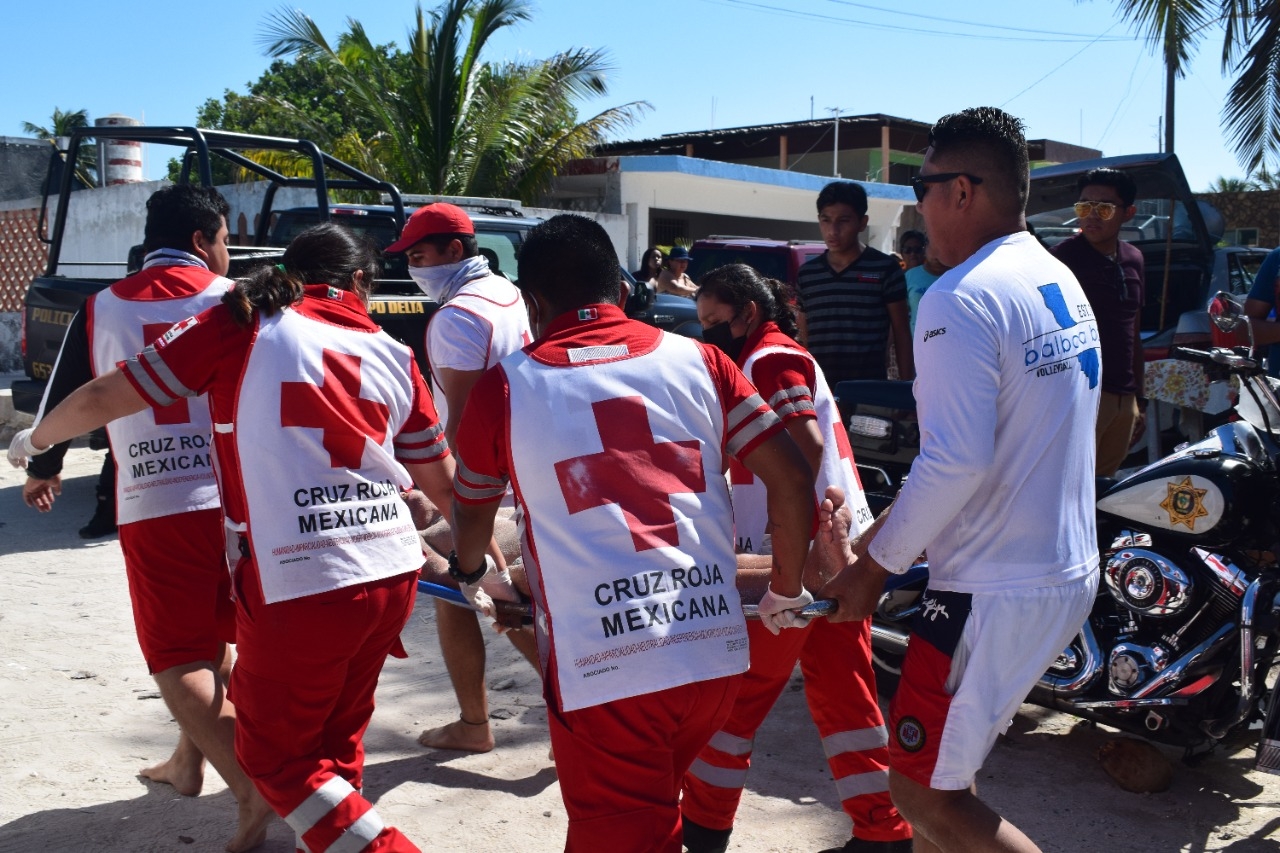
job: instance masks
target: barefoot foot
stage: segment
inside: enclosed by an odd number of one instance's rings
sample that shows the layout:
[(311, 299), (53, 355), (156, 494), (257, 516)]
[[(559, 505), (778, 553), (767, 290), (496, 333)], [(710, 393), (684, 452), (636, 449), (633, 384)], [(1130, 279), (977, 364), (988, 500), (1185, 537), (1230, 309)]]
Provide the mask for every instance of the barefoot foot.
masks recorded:
[(198, 796), (202, 790), (204, 774), (204, 761), (202, 756), (193, 762), (189, 757), (180, 755), (180, 751), (175, 751), (174, 755), (165, 761), (139, 771), (139, 775), (152, 781), (171, 785), (181, 795), (193, 797)]
[(239, 804), (239, 821), (236, 834), (225, 846), (226, 853), (244, 853), (257, 847), (265, 841), (267, 826), (276, 815), (273, 811), (255, 790), (248, 802)]
[(424, 731), (418, 738), (418, 743), (424, 747), (483, 753), (490, 751), (494, 748), (495, 742), (487, 719), (482, 723), (475, 724), (460, 719), (446, 725)]

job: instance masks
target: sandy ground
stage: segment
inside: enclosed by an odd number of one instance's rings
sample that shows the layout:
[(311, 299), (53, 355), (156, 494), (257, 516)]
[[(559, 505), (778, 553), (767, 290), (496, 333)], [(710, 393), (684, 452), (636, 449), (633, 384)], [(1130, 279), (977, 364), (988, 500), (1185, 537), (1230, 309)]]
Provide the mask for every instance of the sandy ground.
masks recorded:
[[(136, 776), (137, 770), (169, 755), (177, 732), (136, 649), (119, 546), (114, 537), (89, 543), (75, 533), (91, 514), (93, 483), (102, 454), (77, 448), (69, 456), (64, 495), (52, 514), (41, 516), (20, 505), (21, 472), (0, 469), (0, 572), (5, 580), (0, 628), (0, 851), (219, 851), (232, 831), (234, 801), (210, 769), (202, 797), (188, 798)], [(399, 826), (426, 851), (554, 851), (562, 849), (565, 824), (536, 677), (502, 638), (491, 639), (489, 681), (498, 748), (485, 756), (423, 750), (414, 741), (419, 731), (457, 715), (435, 639), (431, 605), (423, 598), (404, 636), (411, 659), (388, 662), (379, 690), (379, 705), (368, 734), (367, 792), (387, 822)], [(1193, 768), (1178, 763), (1173, 788), (1164, 794), (1135, 795), (1123, 792), (1103, 773), (1094, 754), (1112, 733), (1026, 705), (978, 778), (982, 796), (1049, 851), (1280, 851), (1280, 778), (1252, 772), (1252, 751), (1213, 755)], [(813, 852), (844, 843), (850, 827), (839, 806), (796, 676), (758, 737), (755, 761), (731, 850)], [(292, 852), (292, 832), (276, 820), (262, 851)]]

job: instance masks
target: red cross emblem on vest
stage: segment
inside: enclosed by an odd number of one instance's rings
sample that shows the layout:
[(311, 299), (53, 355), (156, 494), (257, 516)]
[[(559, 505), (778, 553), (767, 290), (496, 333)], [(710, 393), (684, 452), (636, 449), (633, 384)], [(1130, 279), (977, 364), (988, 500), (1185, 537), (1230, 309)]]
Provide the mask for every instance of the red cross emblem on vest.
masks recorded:
[(591, 405), (603, 446), (602, 451), (557, 462), (554, 466), (570, 515), (607, 504), (617, 504), (624, 515), (636, 551), (678, 545), (679, 538), (670, 496), (679, 493), (702, 494), (706, 489), (699, 441), (655, 442), (643, 398), (637, 396), (601, 401)]
[(366, 440), (370, 439), (379, 445), (385, 439), (390, 410), (384, 403), (360, 397), (361, 379), (361, 357), (326, 349), (323, 353), (324, 378), (321, 384), (287, 381), (282, 383), (281, 400), (281, 426), (317, 428), (323, 430), (322, 445), (330, 453), (330, 467), (360, 469)]
[[(151, 408), (156, 426), (167, 425), (186, 424), (190, 422), (189, 399), (183, 398), (167, 406)], [(174, 323), (145, 323), (142, 328), (144, 346), (150, 346), (174, 325)]]

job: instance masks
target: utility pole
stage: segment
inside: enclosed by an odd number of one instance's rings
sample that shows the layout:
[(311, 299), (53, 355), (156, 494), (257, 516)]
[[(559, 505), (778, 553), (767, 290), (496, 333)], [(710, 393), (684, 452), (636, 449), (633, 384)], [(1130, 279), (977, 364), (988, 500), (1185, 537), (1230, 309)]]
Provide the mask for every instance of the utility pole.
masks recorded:
[(833, 158), (833, 177), (840, 178), (838, 167), (839, 139), (840, 115), (842, 108), (836, 107), (826, 109), (834, 114), (834, 135)]

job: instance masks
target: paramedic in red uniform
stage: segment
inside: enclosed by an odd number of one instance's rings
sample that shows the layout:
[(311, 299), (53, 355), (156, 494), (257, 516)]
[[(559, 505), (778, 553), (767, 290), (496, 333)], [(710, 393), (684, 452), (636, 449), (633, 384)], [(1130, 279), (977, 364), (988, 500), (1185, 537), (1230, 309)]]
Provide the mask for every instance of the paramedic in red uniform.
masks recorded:
[[(234, 617), (219, 495), (209, 456), (210, 424), (207, 401), (201, 396), (174, 408), (142, 411), (108, 425), (108, 436), (120, 469), (113, 482), (115, 514), (140, 648), (164, 699), (181, 731), (172, 757), (140, 772), (143, 777), (172, 785), (181, 795), (196, 796), (202, 789), (205, 758), (210, 760), (239, 803), (239, 829), (226, 848), (234, 853), (260, 844), (272, 813), (239, 766), (234, 755), (235, 710), (225, 694), (231, 668), (230, 642), (234, 642)], [(176, 184), (159, 190), (147, 200), (143, 270), (90, 297), (72, 322), (41, 405), (41, 413), (56, 406), (72, 392), (143, 348), (175, 323), (216, 304), (228, 290), (227, 203), (215, 189)], [(59, 493), (62, 463), (69, 441), (31, 459), (23, 497), (28, 505), (47, 512)]]
[[(427, 325), (425, 342), (433, 399), (450, 444), (455, 441), (458, 421), (472, 387), (484, 371), (531, 341), (527, 315), (519, 292), (509, 280), (493, 272), (486, 257), (480, 253), (473, 222), (461, 207), (441, 202), (420, 207), (408, 220), (400, 238), (385, 251), (405, 253), (409, 274), (424, 294), (440, 304)], [(487, 653), (476, 613), (438, 600), (434, 604), (440, 648), (459, 704), (459, 719), (422, 732), (417, 742), (428, 747), (484, 752), (494, 748), (484, 677)], [(445, 524), (433, 525), (425, 542), (440, 554), (428, 553), (428, 569), (444, 566), (443, 556), (451, 549), (451, 536)], [(506, 632), (511, 642), (536, 666), (537, 653), (532, 631), (519, 629)], [(512, 600), (519, 598), (513, 587), (498, 596)], [(448, 583), (448, 579), (428, 576), (430, 580)], [(496, 547), (490, 553), (503, 557)]]
[[(854, 836), (840, 850), (855, 853), (904, 853), (911, 850), (911, 829), (892, 805), (888, 787), (888, 736), (878, 703), (870, 650), (870, 620), (836, 623), (817, 618), (801, 630), (772, 634), (758, 623), (748, 623), (750, 662), (731, 715), (685, 775), (682, 803), (686, 845), (691, 853), (724, 853), (751, 762), (754, 735), (787, 683), (798, 659), (804, 676), (805, 691), (844, 810), (852, 819)], [(722, 349), (737, 364), (782, 421), (816, 475), (815, 492), (819, 500), (833, 484), (843, 491), (859, 532), (872, 522), (834, 397), (813, 357), (794, 340), (796, 325), (783, 283), (765, 278), (745, 264), (732, 264), (710, 271), (701, 278), (696, 300), (704, 341)], [(740, 466), (730, 461), (735, 534), (739, 554), (770, 554), (766, 500), (762, 483)], [(830, 578), (805, 578), (817, 590)]]
[(525, 513), (524, 550), (533, 597), (553, 750), (569, 821), (567, 851), (681, 851), (679, 792), (684, 771), (728, 716), (747, 659), (746, 627), (735, 585), (731, 508), (722, 466), (735, 456), (768, 486), (776, 564), (760, 610), (775, 629), (798, 622), (794, 610), (812, 601), (800, 580), (814, 514), (811, 474), (780, 422), (728, 358), (712, 347), (627, 319), (620, 307), (626, 295), (615, 251), (601, 225), (583, 217), (560, 214), (532, 230), (520, 251), (518, 282), (528, 304), (535, 341), (482, 376), (467, 402), (458, 434), (458, 469), (454, 489), (455, 564), (466, 574), (484, 575), (493, 519), (509, 482)]
[(410, 349), (388, 337), (370, 320), (364, 304), (379, 267), (377, 249), (341, 226), (325, 223), (302, 232), (285, 251), (282, 267), (260, 267), (218, 305), (178, 324), (146, 350), (73, 394), (26, 438), (35, 451), (116, 417), (208, 392), (226, 523), (239, 537), (240, 558), (235, 568), (238, 656), (230, 688), (237, 707), (236, 756), (265, 799), (296, 831), (299, 850), (417, 851), (399, 831), (386, 825), (362, 794), (363, 733), (373, 712), (376, 683), (387, 654), (404, 655), (398, 636), (412, 609), (422, 552), (401, 491), (414, 482), (436, 503), (447, 501), (454, 468), (435, 411)]

